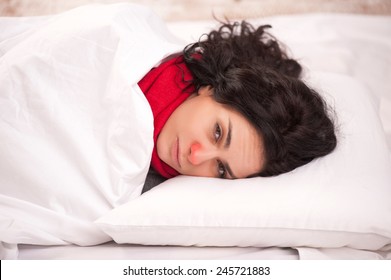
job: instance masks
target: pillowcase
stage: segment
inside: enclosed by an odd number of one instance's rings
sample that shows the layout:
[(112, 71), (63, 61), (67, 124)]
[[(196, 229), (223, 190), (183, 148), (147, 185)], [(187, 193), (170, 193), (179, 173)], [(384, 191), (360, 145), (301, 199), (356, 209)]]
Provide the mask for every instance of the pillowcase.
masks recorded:
[(235, 180), (229, 180), (180, 176), (165, 182), (138, 198), (114, 209), (96, 221), (97, 225), (118, 243), (129, 243), (151, 245), (214, 246), (298, 247), (302, 246), (335, 248), (344, 246), (358, 249), (377, 250), (391, 246), (391, 168), (390, 155), (373, 100), (362, 85), (347, 76), (324, 73), (319, 73), (309, 82), (316, 88), (321, 90), (336, 114), (338, 142), (336, 150), (329, 155), (318, 159), (289, 173), (269, 178), (255, 178)]

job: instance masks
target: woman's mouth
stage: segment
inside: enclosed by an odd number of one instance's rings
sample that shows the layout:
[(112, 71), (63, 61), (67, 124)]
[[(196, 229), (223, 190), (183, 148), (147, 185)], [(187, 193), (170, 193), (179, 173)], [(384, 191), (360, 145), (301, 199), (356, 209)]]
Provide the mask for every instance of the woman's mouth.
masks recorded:
[(181, 166), (179, 158), (180, 153), (178, 152), (180, 151), (179, 146), (179, 138), (176, 138), (176, 139), (173, 144), (171, 152), (172, 159), (176, 166), (177, 165), (180, 169), (181, 167)]

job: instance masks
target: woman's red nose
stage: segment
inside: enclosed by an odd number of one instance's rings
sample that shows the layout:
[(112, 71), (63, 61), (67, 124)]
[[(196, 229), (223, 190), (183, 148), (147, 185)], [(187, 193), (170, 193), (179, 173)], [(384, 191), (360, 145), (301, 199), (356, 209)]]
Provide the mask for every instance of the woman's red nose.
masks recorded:
[(188, 157), (189, 161), (193, 164), (196, 165), (200, 163), (199, 153), (201, 149), (201, 144), (197, 143), (195, 143), (191, 145), (190, 149), (190, 153)]

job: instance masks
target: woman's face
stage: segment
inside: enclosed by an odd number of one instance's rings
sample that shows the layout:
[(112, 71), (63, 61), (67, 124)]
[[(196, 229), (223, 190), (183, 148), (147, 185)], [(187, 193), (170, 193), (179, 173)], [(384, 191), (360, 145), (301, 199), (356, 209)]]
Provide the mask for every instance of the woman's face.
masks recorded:
[(197, 94), (193, 94), (174, 111), (167, 121), (157, 139), (157, 152), (160, 159), (181, 174), (193, 176), (232, 178), (244, 178), (260, 172), (264, 164), (264, 152), (263, 141), (253, 126), (239, 113), (217, 102), (212, 98), (213, 90), (209, 87), (202, 87)]

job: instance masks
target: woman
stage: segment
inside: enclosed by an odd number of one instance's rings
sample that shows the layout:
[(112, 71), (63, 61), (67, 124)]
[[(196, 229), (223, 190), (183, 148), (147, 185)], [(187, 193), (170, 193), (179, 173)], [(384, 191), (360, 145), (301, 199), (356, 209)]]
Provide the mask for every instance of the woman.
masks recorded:
[(333, 122), (328, 115), (326, 104), (320, 96), (300, 79), (302, 69), (298, 62), (288, 57), (281, 48), (277, 40), (265, 31), (270, 25), (261, 26), (256, 29), (248, 22), (224, 23), (219, 29), (209, 33), (204, 40), (187, 46), (179, 57), (172, 58), (150, 72), (138, 83), (150, 102), (155, 118), (155, 146), (152, 159), (152, 165), (162, 176), (169, 178), (181, 174), (187, 175), (235, 179), (256, 176), (272, 176), (287, 172), (307, 163), (313, 159), (330, 153), (336, 147), (336, 139)]

